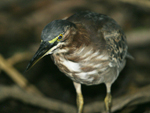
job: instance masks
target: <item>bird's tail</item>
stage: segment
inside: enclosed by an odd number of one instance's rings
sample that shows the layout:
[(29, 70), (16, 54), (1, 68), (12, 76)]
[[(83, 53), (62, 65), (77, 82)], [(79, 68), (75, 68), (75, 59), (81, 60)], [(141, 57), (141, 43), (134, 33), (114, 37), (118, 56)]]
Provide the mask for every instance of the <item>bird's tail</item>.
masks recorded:
[(134, 60), (134, 58), (131, 54), (127, 52), (127, 53), (126, 57), (130, 59)]

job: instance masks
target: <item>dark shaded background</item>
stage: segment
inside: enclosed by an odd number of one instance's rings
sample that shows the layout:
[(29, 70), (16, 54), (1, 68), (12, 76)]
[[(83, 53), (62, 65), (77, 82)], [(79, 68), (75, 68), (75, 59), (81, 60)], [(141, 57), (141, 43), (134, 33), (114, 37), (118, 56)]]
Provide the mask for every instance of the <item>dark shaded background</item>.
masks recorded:
[[(83, 1), (71, 1), (49, 0), (11, 0), (3, 1), (5, 0), (0, 0), (0, 54), (6, 59), (10, 58), (17, 53), (27, 52), (28, 50), (32, 54), (29, 58), (15, 64), (14, 67), (22, 74), (31, 57), (37, 50), (40, 43), (40, 38), (41, 32), (45, 25), (53, 20), (63, 18), (72, 14), (79, 11), (88, 10), (96, 12), (105, 14), (115, 19), (120, 25), (123, 29), (127, 35), (129, 46), (129, 51), (135, 59), (133, 60), (128, 59), (126, 66), (112, 87), (112, 92), (113, 98), (116, 98), (126, 94), (131, 94), (139, 88), (149, 85), (150, 81), (150, 42), (150, 5), (145, 2), (145, 3), (122, 1), (118, 2), (104, 1), (89, 1), (91, 0)], [(37, 87), (45, 96), (53, 98), (67, 103), (72, 105), (76, 105), (76, 94), (71, 80), (61, 73), (50, 58), (50, 56), (46, 56), (34, 66), (31, 70), (24, 74), (25, 78), (31, 83)], [(52, 111), (26, 104), (18, 100), (11, 98), (1, 101), (0, 101), (0, 113), (21, 113), (41, 113), (55, 113), (55, 111)], [(85, 104), (88, 103), (100, 100), (101, 101), (103, 100), (106, 94), (106, 89), (104, 84), (93, 86), (87, 86), (83, 85), (82, 91), (84, 96)], [(150, 102), (147, 103), (135, 105), (130, 107), (126, 106), (122, 109), (114, 113), (150, 113)], [(5, 71), (1, 70), (0, 73), (0, 85), (5, 85), (10, 86), (15, 84), (14, 82)]]

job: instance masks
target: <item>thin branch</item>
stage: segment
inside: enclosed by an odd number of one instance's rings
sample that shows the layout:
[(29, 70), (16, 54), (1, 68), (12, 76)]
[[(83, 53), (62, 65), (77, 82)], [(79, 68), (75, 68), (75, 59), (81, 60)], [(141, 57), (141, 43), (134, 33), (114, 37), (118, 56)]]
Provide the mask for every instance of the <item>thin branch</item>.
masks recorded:
[(117, 0), (125, 3), (127, 3), (132, 4), (143, 7), (144, 8), (150, 8), (150, 1), (148, 0)]
[(144, 29), (140, 30), (134, 30), (130, 32), (128, 32), (126, 33), (127, 39), (128, 42), (131, 47), (134, 46), (138, 46), (146, 44), (149, 44), (150, 42), (150, 29)]
[[(150, 102), (150, 85), (148, 86), (146, 86), (137, 90), (137, 91), (131, 94), (128, 94), (124, 96), (116, 98), (117, 99), (113, 99), (112, 110), (112, 112), (114, 112), (121, 109), (126, 106), (131, 106), (144, 103), (149, 102)], [(104, 102), (95, 102), (85, 105), (84, 113), (85, 111), (85, 113), (90, 112), (105, 112), (104, 106)]]
[(31, 59), (31, 58), (33, 54), (30, 52), (23, 52), (21, 53), (15, 53), (14, 55), (7, 59), (7, 62), (11, 65), (13, 65), (22, 61), (28, 60)]
[[(7, 98), (14, 98), (29, 104), (43, 108), (56, 111), (68, 113), (73, 113), (77, 110), (76, 109), (74, 106), (66, 104), (66, 103), (61, 102), (54, 99), (47, 98), (42, 96), (39, 96), (27, 93), (28, 92), (25, 92), (16, 86), (11, 87), (5, 86), (0, 86), (0, 101), (1, 101)], [(139, 89), (135, 92), (131, 94), (128, 94), (124, 96), (113, 99), (112, 110), (112, 112), (114, 112), (121, 109), (126, 106), (131, 106), (148, 102), (150, 102), (150, 85)], [(102, 101), (100, 102), (95, 102), (88, 104), (85, 105), (84, 109), (84, 113), (102, 112), (103, 113), (105, 112), (104, 102)]]
[(21, 89), (15, 85), (16, 86), (10, 86), (12, 87), (6, 86), (0, 86), (0, 101), (4, 100), (8, 98), (13, 98), (29, 104), (43, 108), (50, 110), (58, 111), (59, 112), (70, 113), (74, 113), (76, 112), (76, 108), (74, 106), (66, 104), (66, 103), (58, 101), (54, 99), (49, 98), (41, 96), (39, 96), (27, 93), (28, 92), (25, 92)]
[(12, 79), (12, 80), (22, 88), (28, 92), (34, 93), (38, 95), (43, 95), (36, 87), (29, 83), (27, 79), (20, 73), (11, 65), (1, 56), (3, 55), (0, 55), (0, 66), (1, 70), (5, 71), (9, 77), (10, 76)]
[(55, 19), (57, 18), (61, 19), (59, 18), (64, 18), (66, 15), (66, 13), (67, 15), (69, 10), (70, 12), (69, 8), (70, 9), (73, 7), (81, 6), (85, 6), (87, 2), (85, 1), (62, 1), (58, 2), (55, 3), (51, 4), (50, 4), (42, 9), (41, 10), (37, 10), (37, 11), (31, 14), (26, 17), (25, 17), (23, 21), (29, 25), (31, 26), (32, 25), (34, 26), (43, 23), (41, 24), (46, 24), (51, 21), (55, 18)]

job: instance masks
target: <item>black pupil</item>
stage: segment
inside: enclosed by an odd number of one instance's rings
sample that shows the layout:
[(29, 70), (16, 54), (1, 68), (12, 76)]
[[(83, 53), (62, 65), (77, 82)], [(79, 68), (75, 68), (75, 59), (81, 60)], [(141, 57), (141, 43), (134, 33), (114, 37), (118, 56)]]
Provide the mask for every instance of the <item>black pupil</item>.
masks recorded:
[(63, 36), (59, 36), (58, 39), (61, 39), (62, 37)]

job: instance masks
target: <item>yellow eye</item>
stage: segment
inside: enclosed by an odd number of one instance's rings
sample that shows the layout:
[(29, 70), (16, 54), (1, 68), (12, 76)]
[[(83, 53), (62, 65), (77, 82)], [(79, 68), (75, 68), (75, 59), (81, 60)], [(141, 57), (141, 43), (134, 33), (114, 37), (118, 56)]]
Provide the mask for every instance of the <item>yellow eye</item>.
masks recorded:
[(57, 41), (60, 41), (62, 39), (63, 35), (61, 33), (58, 37)]

